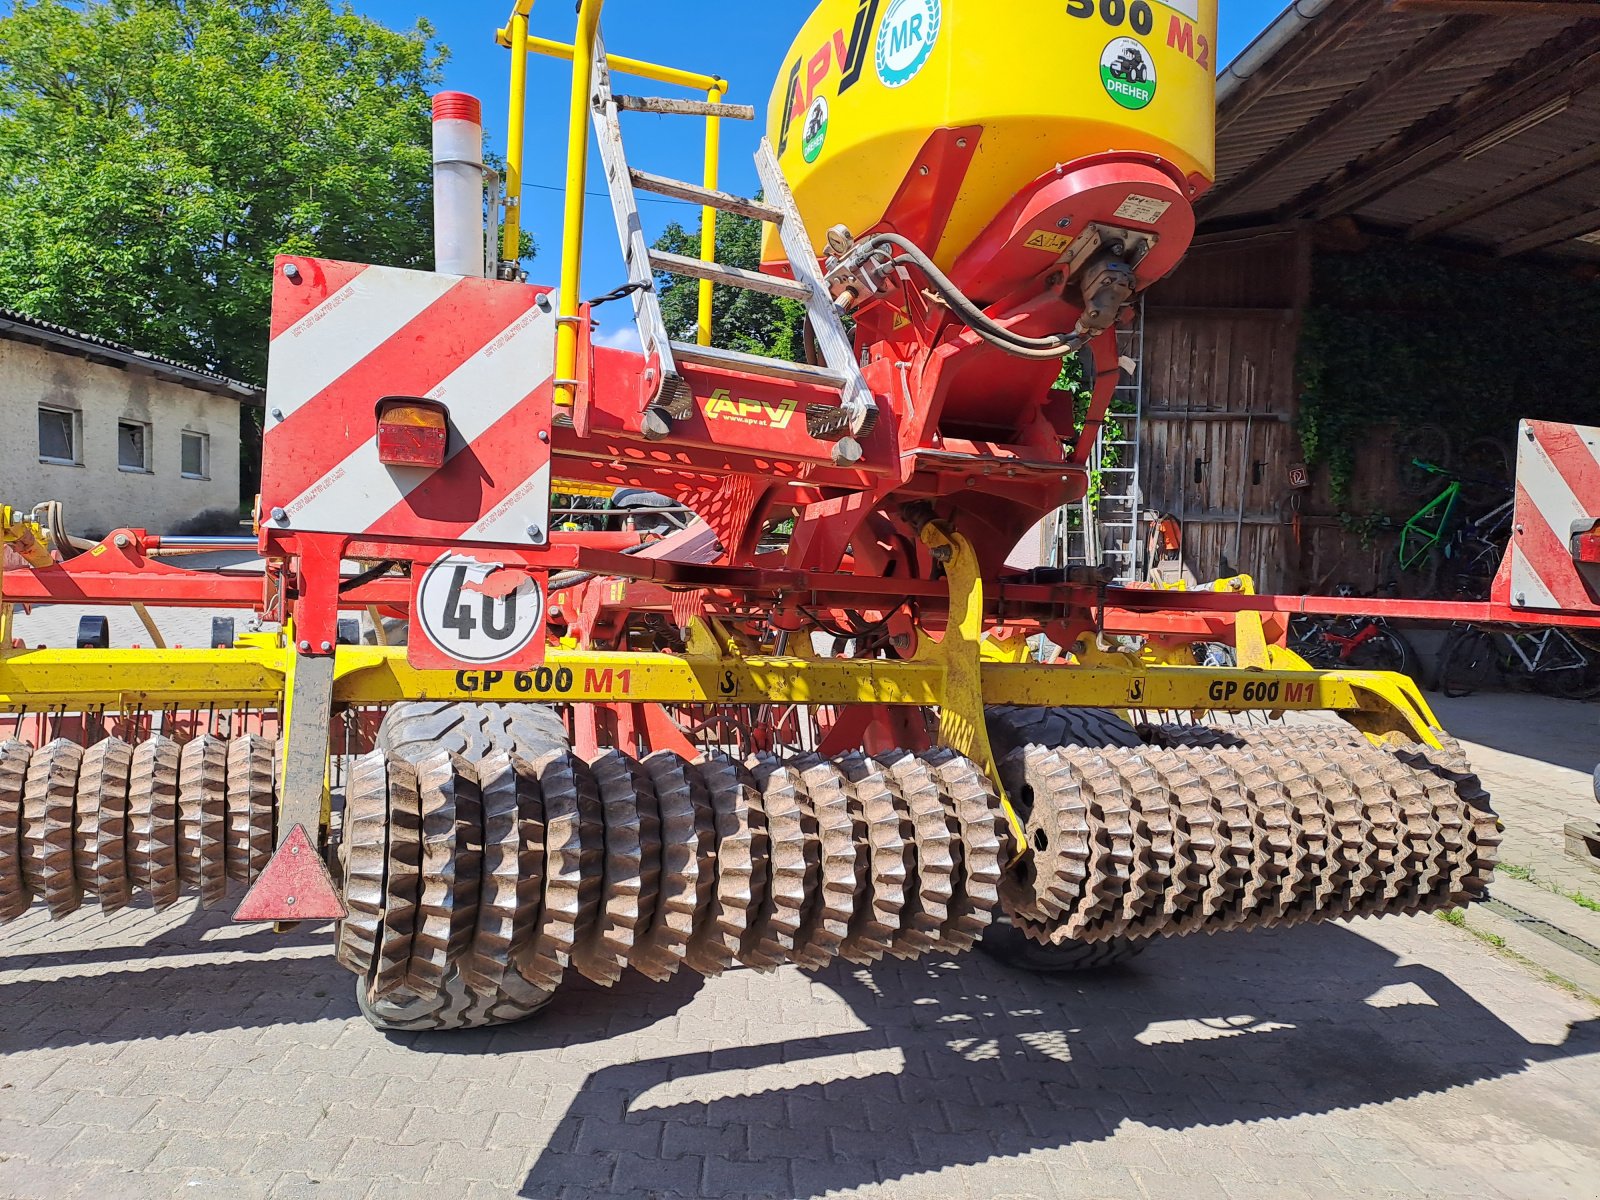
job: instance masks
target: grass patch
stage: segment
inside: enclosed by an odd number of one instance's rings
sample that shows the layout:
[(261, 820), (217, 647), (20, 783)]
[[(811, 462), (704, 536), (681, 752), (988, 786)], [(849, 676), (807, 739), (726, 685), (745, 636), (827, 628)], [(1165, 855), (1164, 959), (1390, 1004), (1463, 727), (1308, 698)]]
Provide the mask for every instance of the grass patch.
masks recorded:
[(1479, 940), (1498, 950), (1506, 947), (1505, 939), (1495, 934), (1487, 932), (1467, 924), (1464, 910), (1459, 908), (1435, 914), (1443, 921), (1463, 930)]
[[(1434, 913), (1438, 919), (1461, 929), (1508, 959), (1513, 961), (1538, 978), (1576, 997), (1600, 1006), (1600, 996), (1592, 995), (1571, 981), (1508, 948), (1506, 940), (1500, 936), (1466, 924), (1465, 909), (1457, 909)], [(1587, 907), (1600, 903), (1584, 896), (1588, 902)]]
[(1569, 900), (1587, 910), (1600, 913), (1600, 900), (1581, 892), (1569, 891), (1555, 884), (1539, 879), (1535, 871), (1530, 867), (1511, 863), (1499, 863), (1496, 868), (1497, 873), (1517, 880), (1534, 884), (1554, 894)]

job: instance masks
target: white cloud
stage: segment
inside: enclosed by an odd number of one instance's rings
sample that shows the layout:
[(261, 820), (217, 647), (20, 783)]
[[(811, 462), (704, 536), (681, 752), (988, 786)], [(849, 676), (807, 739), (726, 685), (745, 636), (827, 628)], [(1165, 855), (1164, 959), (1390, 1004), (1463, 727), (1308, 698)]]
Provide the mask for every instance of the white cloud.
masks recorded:
[(603, 347), (628, 351), (637, 353), (641, 351), (641, 344), (636, 326), (627, 322), (609, 330), (597, 330), (593, 335), (593, 344)]

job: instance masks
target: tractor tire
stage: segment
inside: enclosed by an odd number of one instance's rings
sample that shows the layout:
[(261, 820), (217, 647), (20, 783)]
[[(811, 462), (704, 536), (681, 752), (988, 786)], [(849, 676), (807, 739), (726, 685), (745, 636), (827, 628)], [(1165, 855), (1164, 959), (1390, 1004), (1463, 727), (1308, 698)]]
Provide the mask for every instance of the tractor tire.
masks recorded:
[(1052, 748), (1069, 747), (1104, 748), (1137, 748), (1144, 744), (1129, 722), (1111, 710), (1096, 708), (994, 706), (988, 709), (986, 715), (989, 736), (996, 761), (1017, 748), (1036, 745)]
[[(531, 759), (568, 749), (568, 735), (559, 713), (548, 705), (411, 701), (393, 705), (385, 715), (377, 736), (377, 748), (413, 765), (445, 749), (475, 761), (498, 751)], [(451, 965), (440, 986), (421, 994), (408, 994), (372, 1002), (367, 993), (367, 979), (356, 978), (356, 997), (361, 1013), (375, 1028), (387, 1032), (453, 1031), (501, 1025), (528, 1019), (547, 1005), (554, 993), (532, 986), (511, 973), (493, 994), (481, 994), (470, 988), (457, 967)]]
[(1054, 946), (1043, 945), (1026, 936), (1001, 914), (996, 919), (978, 945), (986, 955), (1009, 967), (1044, 975), (1067, 974), (1099, 970), (1120, 965), (1143, 953), (1149, 944), (1149, 939), (1132, 939), (1119, 937), (1096, 943), (1068, 942)]
[(530, 758), (567, 749), (570, 741), (559, 713), (550, 706), (527, 704), (407, 701), (393, 705), (386, 713), (377, 734), (376, 747), (413, 764), (443, 749), (476, 760), (498, 751)]
[(355, 995), (361, 1014), (374, 1028), (387, 1033), (416, 1032), (444, 1032), (497, 1026), (526, 1020), (542, 1010), (554, 996), (554, 992), (543, 992), (537, 998), (525, 997), (514, 998), (502, 990), (492, 997), (481, 996), (470, 990), (457, 969), (452, 966), (441, 988), (425, 997), (415, 996), (371, 1002), (368, 995), (367, 980), (355, 978)]

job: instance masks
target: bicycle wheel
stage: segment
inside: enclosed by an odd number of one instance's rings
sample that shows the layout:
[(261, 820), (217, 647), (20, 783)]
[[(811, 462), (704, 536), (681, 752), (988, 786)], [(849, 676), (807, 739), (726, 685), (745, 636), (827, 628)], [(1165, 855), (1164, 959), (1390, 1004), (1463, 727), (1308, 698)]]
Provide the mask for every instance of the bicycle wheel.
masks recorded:
[(1373, 634), (1351, 649), (1348, 661), (1350, 666), (1363, 669), (1398, 672), (1409, 676), (1415, 674), (1416, 664), (1415, 653), (1407, 641), (1394, 630), (1384, 629)]
[(1558, 697), (1572, 700), (1585, 701), (1600, 697), (1600, 671), (1593, 663), (1584, 668), (1566, 669), (1550, 673), (1541, 690)]
[[(1395, 447), (1399, 485), (1406, 496), (1421, 497), (1437, 490), (1441, 485), (1441, 474), (1448, 474), (1452, 465), (1453, 455), (1450, 435), (1446, 430), (1435, 425), (1419, 425), (1403, 431), (1396, 440)], [(1430, 471), (1417, 465), (1418, 461), (1434, 466), (1438, 471)]]
[(1480, 601), (1487, 599), (1504, 552), (1504, 547), (1479, 536), (1468, 534), (1460, 537), (1451, 545), (1449, 555), (1441, 564), (1438, 581), (1438, 594), (1440, 598), (1453, 600)]
[(1489, 682), (1495, 669), (1495, 641), (1492, 635), (1480, 629), (1470, 628), (1451, 634), (1440, 651), (1438, 673), (1438, 688), (1446, 697), (1457, 698), (1469, 696)]
[(1514, 472), (1510, 450), (1504, 443), (1492, 438), (1478, 438), (1468, 444), (1463, 451), (1459, 464), (1459, 473), (1463, 486), (1463, 497), (1471, 508), (1490, 508), (1503, 502), (1512, 491)]
[(1337, 653), (1324, 635), (1323, 627), (1315, 618), (1300, 616), (1291, 617), (1289, 648), (1314, 668), (1329, 669), (1337, 664)]
[(1562, 698), (1577, 700), (1590, 700), (1600, 695), (1600, 655), (1596, 655), (1591, 647), (1558, 630), (1554, 631), (1564, 643), (1565, 660), (1573, 660), (1570, 665), (1562, 664), (1555, 669), (1535, 673), (1535, 681), (1541, 692)]

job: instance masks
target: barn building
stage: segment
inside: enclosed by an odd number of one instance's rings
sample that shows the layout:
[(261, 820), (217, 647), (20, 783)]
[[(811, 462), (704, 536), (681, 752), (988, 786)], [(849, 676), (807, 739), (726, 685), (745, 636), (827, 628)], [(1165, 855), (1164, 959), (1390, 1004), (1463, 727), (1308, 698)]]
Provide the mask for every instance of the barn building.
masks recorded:
[(123, 525), (167, 533), (186, 526), (215, 525), (239, 513), (241, 419), (244, 406), (261, 406), (263, 391), (251, 385), (15, 313), (0, 310), (0, 497), (22, 508), (53, 499), (63, 502), (70, 532), (95, 537)]
[(1181, 528), (1183, 563), (1199, 581), (1247, 570), (1265, 590), (1323, 593), (1345, 583), (1362, 592), (1429, 593), (1428, 563), (1398, 563), (1399, 529), (1454, 480), (1467, 481), (1458, 515), (1490, 511), (1508, 478), (1518, 417), (1600, 422), (1600, 4), (1511, 0), (1297, 0), (1218, 79), (1218, 181), (1199, 203), (1199, 238), (1184, 265), (1148, 295), (1144, 312), (1138, 476), (1144, 531), (1160, 513)]

